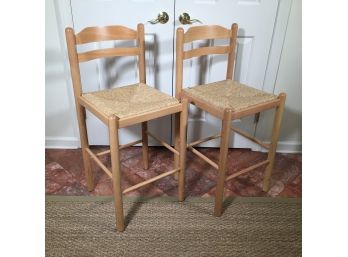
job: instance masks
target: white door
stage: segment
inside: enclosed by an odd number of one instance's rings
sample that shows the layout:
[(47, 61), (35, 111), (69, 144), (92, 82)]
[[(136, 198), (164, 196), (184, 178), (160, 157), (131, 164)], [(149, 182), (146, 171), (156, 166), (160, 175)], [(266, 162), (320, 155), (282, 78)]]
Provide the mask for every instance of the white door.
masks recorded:
[[(262, 90), (265, 76), (268, 58), (271, 45), (272, 35), (276, 17), (278, 4), (278, 0), (181, 0), (177, 0), (175, 5), (176, 27), (181, 26), (185, 31), (191, 26), (201, 25), (198, 22), (191, 25), (182, 25), (178, 20), (178, 16), (183, 13), (188, 13), (191, 19), (199, 19), (204, 25), (215, 24), (229, 28), (235, 22), (239, 24), (238, 39), (238, 44), (234, 80), (247, 84)], [(184, 66), (184, 76), (183, 83), (184, 87), (217, 81), (226, 79), (227, 56), (216, 55), (209, 57), (203, 57), (185, 61)], [(188, 142), (214, 134), (220, 131), (221, 124), (220, 120), (209, 114), (201, 111), (191, 105), (190, 110), (188, 136)], [(254, 115), (233, 122), (233, 126), (240, 128), (253, 135), (255, 131)], [(230, 146), (241, 148), (253, 148), (254, 144), (238, 135), (231, 136)], [(194, 45), (189, 45), (188, 49), (193, 46), (208, 44), (227, 44), (222, 39), (217, 42), (209, 41), (201, 42), (195, 42)], [(216, 147), (220, 144), (217, 139), (200, 145), (202, 146), (211, 147)]]
[[(71, 0), (71, 9), (75, 33), (86, 27), (91, 26), (102, 26), (119, 24), (136, 29), (137, 24), (141, 23), (145, 24), (146, 62), (147, 84), (172, 96), (173, 45), (174, 25), (174, 0)], [(139, 81), (137, 63), (135, 57), (118, 57), (87, 62), (80, 65), (83, 88), (85, 92), (92, 91), (137, 83)], [(107, 127), (91, 114), (87, 112), (87, 123), (90, 145), (108, 145)], [(156, 134), (168, 142), (170, 142), (171, 136), (171, 117), (167, 116), (157, 120), (149, 122), (149, 129)], [(120, 134), (120, 143), (123, 144), (140, 138), (140, 125), (130, 127), (121, 129)], [(158, 23), (154, 25), (146, 22), (156, 18), (160, 11), (168, 12), (169, 17), (169, 21), (165, 24)], [(85, 46), (81, 49), (85, 50), (97, 47), (107, 47), (107, 44), (128, 45), (132, 42), (122, 42), (106, 42)], [(150, 140), (150, 144), (154, 145), (157, 143)]]
[[(234, 79), (260, 89), (264, 87), (263, 85), (279, 1), (275, 0), (136, 0), (71, 0), (71, 11), (76, 32), (88, 26), (103, 26), (113, 24), (121, 24), (135, 29), (138, 23), (145, 23), (146, 57), (147, 83), (168, 94), (173, 95), (174, 54), (175, 30), (179, 25), (185, 29), (201, 24), (181, 25), (177, 17), (182, 13), (189, 13), (192, 19), (199, 19), (204, 25), (217, 24), (229, 28), (233, 22), (239, 23), (237, 58)], [(137, 63), (134, 57), (120, 57), (81, 63), (81, 69), (82, 81), (85, 91), (92, 91), (130, 84), (138, 82)], [(221, 80), (225, 78), (226, 64), (226, 57), (217, 55), (216, 56), (197, 58), (192, 61), (186, 61), (184, 67), (184, 86), (189, 86)], [(191, 106), (189, 121), (188, 140), (190, 141), (217, 133), (220, 129), (220, 120)], [(95, 145), (108, 145), (108, 134), (105, 126), (91, 114), (87, 114), (87, 122), (90, 144)], [(151, 130), (169, 143), (171, 139), (173, 122), (170, 117), (165, 117), (155, 121), (150, 121), (149, 126)], [(141, 134), (139, 125), (122, 129), (120, 133), (121, 144), (138, 139)], [(253, 134), (255, 133), (255, 127), (254, 116), (235, 121), (233, 125)], [(238, 135), (233, 135), (229, 146), (245, 148), (254, 148), (254, 144)], [(146, 21), (156, 18), (160, 11), (168, 12), (169, 20), (166, 24), (151, 24)], [(218, 146), (218, 140), (203, 143), (202, 146), (214, 147)], [(225, 43), (220, 40), (216, 42), (198, 42), (198, 44), (220, 44)], [(96, 44), (83, 49), (99, 47), (102, 45)], [(102, 43), (104, 47), (113, 42)], [(119, 42), (118, 44), (129, 44), (129, 42)], [(149, 141), (153, 146), (158, 142)]]

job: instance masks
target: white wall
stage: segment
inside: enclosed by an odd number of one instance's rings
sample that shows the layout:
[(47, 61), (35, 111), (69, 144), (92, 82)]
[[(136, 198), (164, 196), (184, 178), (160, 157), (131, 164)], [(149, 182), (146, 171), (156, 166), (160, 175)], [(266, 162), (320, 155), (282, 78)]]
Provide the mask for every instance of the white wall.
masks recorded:
[[(58, 7), (54, 4), (55, 0), (47, 0), (46, 5), (46, 115), (46, 148), (75, 148), (79, 146), (77, 126), (71, 86), (71, 82), (65, 54), (65, 41), (63, 31), (64, 28), (59, 27), (56, 14)], [(286, 107), (278, 146), (278, 150), (284, 152), (294, 152), (301, 151), (302, 131), (302, 55), (301, 47), (302, 41), (301, 33), (302, 15), (302, 0), (293, 0), (279, 67), (276, 82), (274, 88), (274, 93), (285, 92), (287, 93)], [(269, 138), (273, 116), (273, 112), (262, 113), (257, 129), (256, 135), (265, 140)]]
[[(277, 94), (284, 91), (287, 95), (286, 104), (278, 146), (278, 151), (285, 152), (297, 152), (301, 151), (302, 143), (302, 49), (302, 0), (293, 0), (292, 3), (286, 34), (276, 81), (274, 89), (274, 93)], [(256, 135), (261, 138), (266, 140), (270, 138), (271, 127), (274, 111), (269, 111), (262, 114), (258, 126)]]
[(45, 79), (45, 121), (46, 147), (51, 148), (76, 148), (79, 144), (75, 129), (75, 113), (74, 106), (71, 105), (71, 90), (66, 70), (65, 63), (65, 54), (61, 46), (63, 42), (64, 38), (61, 38), (62, 32), (58, 25), (54, 0), (47, 0), (45, 7), (46, 22), (45, 31), (45, 60), (46, 64)]

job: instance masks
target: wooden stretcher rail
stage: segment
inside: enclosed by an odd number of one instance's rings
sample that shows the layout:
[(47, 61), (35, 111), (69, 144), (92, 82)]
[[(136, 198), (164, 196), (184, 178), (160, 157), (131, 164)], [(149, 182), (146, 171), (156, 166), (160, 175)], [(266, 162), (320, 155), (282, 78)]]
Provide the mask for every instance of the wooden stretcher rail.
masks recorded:
[(100, 156), (110, 153), (110, 150), (106, 150), (101, 152), (100, 152), (96, 154), (96, 156)]
[(176, 149), (172, 147), (168, 144), (159, 138), (148, 131), (147, 130), (147, 134), (156, 140), (162, 145), (175, 154), (179, 155), (179, 153)]
[(236, 128), (231, 127), (231, 130), (250, 140), (251, 141), (252, 141), (258, 144), (267, 149), (271, 148), (270, 147), (270, 145), (264, 143), (258, 139), (252, 136), (247, 133)]
[(126, 189), (122, 192), (124, 194), (137, 189), (148, 184), (158, 180), (165, 177), (173, 174), (174, 173), (179, 171), (181, 169), (174, 169), (170, 171), (168, 171), (157, 176), (142, 182), (130, 187)]
[(218, 164), (217, 164), (213, 161), (207, 157), (203, 154), (201, 153), (197, 150), (191, 146), (188, 146), (189, 151), (190, 150), (199, 157), (205, 161), (209, 164), (216, 169), (218, 169)]
[(192, 142), (186, 146), (188, 147), (192, 146), (192, 147), (201, 143), (215, 139), (222, 136), (221, 135), (219, 132), (218, 134), (207, 137), (203, 139), (202, 139)]
[(132, 146), (139, 143), (142, 143), (142, 139), (138, 139), (140, 140), (137, 140), (133, 142), (132, 142), (122, 145), (119, 146), (119, 150)]
[[(140, 140), (135, 141), (122, 145), (119, 146), (119, 150), (129, 147), (142, 142), (141, 138)], [(96, 156), (100, 156), (110, 153), (110, 150), (107, 150), (103, 151), (99, 153), (96, 154)]]
[(86, 148), (87, 153), (92, 157), (92, 158), (109, 177), (112, 178), (112, 172), (108, 169), (106, 167), (98, 158), (90, 149)]
[(266, 160), (261, 162), (244, 169), (232, 174), (232, 175), (229, 176), (224, 180), (227, 181), (243, 174), (250, 171), (255, 169), (259, 167), (269, 163), (269, 160)]

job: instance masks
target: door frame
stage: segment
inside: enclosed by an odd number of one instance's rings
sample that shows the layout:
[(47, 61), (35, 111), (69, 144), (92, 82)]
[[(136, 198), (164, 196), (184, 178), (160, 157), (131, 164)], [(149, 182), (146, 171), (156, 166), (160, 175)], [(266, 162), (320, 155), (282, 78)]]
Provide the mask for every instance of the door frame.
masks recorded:
[[(273, 93), (275, 89), (275, 85), (279, 66), (286, 34), (292, 3), (293, 0), (278, 0), (278, 5), (271, 43), (269, 55), (267, 63), (266, 71), (262, 89), (267, 92)], [(55, 0), (54, 2), (57, 20), (57, 24), (59, 29), (59, 36), (61, 49), (64, 54), (64, 70), (66, 81), (67, 90), (69, 98), (69, 109), (71, 113), (71, 117), (74, 130), (74, 137), (69, 144), (69, 148), (77, 148), (81, 147), (79, 136), (79, 132), (75, 110), (74, 106), (75, 106), (72, 87), (67, 49), (65, 41), (64, 29), (67, 27), (73, 27), (73, 17), (71, 7), (71, 0), (67, 1), (63, 1)], [(252, 144), (252, 150), (257, 151), (261, 151), (262, 149), (258, 144)], [(64, 145), (68, 142), (61, 142), (60, 145)]]
[(74, 137), (69, 138), (69, 143), (65, 140), (62, 142), (56, 142), (55, 145), (69, 146), (65, 148), (74, 148), (76, 149), (81, 147), (78, 124), (77, 119), (76, 113), (75, 102), (71, 77), (69, 61), (67, 48), (64, 31), (66, 27), (73, 27), (73, 18), (71, 10), (70, 1), (66, 1), (54, 0), (54, 4), (56, 15), (60, 46), (63, 53), (64, 76), (66, 81), (65, 85), (68, 93), (69, 111), (71, 116), (71, 120), (73, 127)]
[[(279, 67), (281, 59), (282, 52), (285, 40), (288, 24), (289, 19), (293, 0), (279, 0), (278, 5), (275, 23), (274, 26), (269, 55), (266, 68), (265, 77), (262, 89), (267, 92), (274, 93), (276, 85), (276, 81), (278, 74)], [(253, 147), (251, 149), (254, 151), (265, 151), (265, 149), (258, 144), (252, 143)], [(255, 137), (257, 134), (257, 123), (256, 128), (254, 134)]]

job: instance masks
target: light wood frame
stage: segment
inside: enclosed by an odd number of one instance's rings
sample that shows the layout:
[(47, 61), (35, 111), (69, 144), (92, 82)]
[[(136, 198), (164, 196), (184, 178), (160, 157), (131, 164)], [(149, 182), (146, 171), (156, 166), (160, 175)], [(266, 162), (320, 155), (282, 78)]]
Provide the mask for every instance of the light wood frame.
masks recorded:
[[(188, 103), (186, 99), (180, 100), (178, 104), (141, 114), (120, 118), (115, 115), (107, 116), (104, 114), (82, 97), (82, 90), (79, 63), (93, 59), (117, 56), (126, 56), (133, 55), (138, 56), (139, 68), (139, 83), (146, 83), (145, 60), (144, 25), (138, 23), (137, 31), (123, 26), (89, 27), (76, 34), (71, 27), (66, 28), (65, 32), (69, 58), (79, 130), (84, 166), (84, 170), (89, 191), (94, 190), (94, 181), (90, 163), (91, 159), (113, 180), (113, 186), (115, 203), (116, 225), (116, 230), (122, 232), (125, 228), (122, 196), (126, 193), (170, 175), (174, 174), (178, 174), (179, 179), (178, 184), (178, 195), (179, 201), (183, 201), (185, 197), (185, 188), (184, 184), (185, 172), (187, 109)], [(152, 136), (175, 154), (175, 168), (123, 190), (121, 187), (121, 179), (120, 150), (138, 143), (142, 143), (144, 169), (148, 169), (149, 165), (148, 152), (148, 136)], [(86, 109), (102, 121), (108, 128), (109, 133), (110, 149), (96, 154), (90, 150), (87, 136), (86, 117)], [(175, 149), (162, 140), (151, 134), (148, 130), (147, 121), (172, 114), (176, 114), (179, 119), (177, 122), (177, 144)], [(137, 46), (128, 48), (118, 48), (95, 50), (82, 53), (77, 52), (76, 45), (108, 40), (121, 40), (137, 40)], [(141, 123), (142, 129), (142, 139), (123, 145), (119, 145), (119, 141), (118, 132), (119, 128), (125, 127)], [(105, 154), (111, 154), (111, 171), (102, 163), (98, 157)]]
[[(237, 42), (238, 25), (235, 22), (229, 29), (216, 25), (191, 27), (185, 33), (183, 28), (177, 28), (176, 33), (176, 97), (184, 99), (202, 109), (221, 119), (222, 123), (221, 133), (187, 144), (187, 148), (200, 158), (218, 170), (217, 184), (216, 188), (214, 214), (216, 216), (221, 216), (222, 212), (223, 195), (225, 182), (238, 176), (262, 166), (266, 166), (263, 184), (263, 190), (268, 192), (270, 178), (272, 173), (279, 134), (286, 96), (285, 93), (280, 93), (277, 99), (265, 102), (240, 111), (234, 111), (230, 109), (222, 110), (201, 99), (196, 98), (185, 93), (183, 89), (183, 61), (187, 59), (204, 55), (217, 54), (228, 54), (228, 59), (226, 75), (226, 79), (232, 80), (233, 76), (235, 63)], [(231, 130), (269, 150), (267, 159), (235, 173), (226, 178), (226, 163), (228, 151), (228, 144)], [(270, 144), (266, 144), (245, 132), (231, 126), (231, 121), (246, 116), (259, 113), (275, 107), (275, 114), (272, 133), (272, 139)], [(195, 149), (194, 146), (221, 136), (220, 147), (219, 162), (216, 163)], [(184, 44), (197, 40), (202, 40), (205, 39), (229, 39), (229, 46), (218, 46), (202, 47), (186, 51), (184, 51)]]

